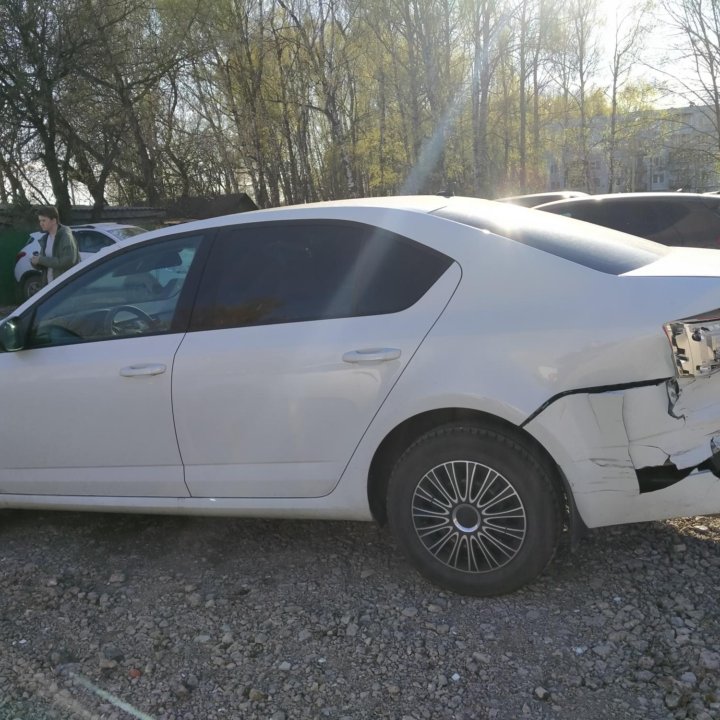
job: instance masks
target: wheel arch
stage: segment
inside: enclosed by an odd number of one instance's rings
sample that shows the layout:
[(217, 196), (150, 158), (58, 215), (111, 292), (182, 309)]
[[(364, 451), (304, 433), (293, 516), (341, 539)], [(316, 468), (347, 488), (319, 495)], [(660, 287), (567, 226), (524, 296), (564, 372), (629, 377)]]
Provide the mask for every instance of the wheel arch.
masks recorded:
[(42, 272), (38, 270), (32, 269), (27, 269), (22, 275), (19, 281), (17, 282), (21, 283), (24, 282), (27, 278), (31, 276), (42, 275)]
[(443, 408), (420, 413), (404, 421), (389, 432), (377, 448), (372, 459), (368, 474), (367, 487), (368, 501), (373, 518), (383, 526), (387, 520), (386, 498), (389, 477), (393, 467), (400, 456), (415, 440), (425, 433), (440, 426), (455, 423), (465, 423), (487, 427), (506, 434), (524, 443), (527, 447), (535, 452), (536, 456), (545, 468), (562, 500), (565, 508), (566, 520), (569, 524), (573, 540), (583, 533), (585, 526), (577, 511), (569, 484), (561, 469), (547, 450), (538, 440), (525, 430), (504, 419), (486, 412), (464, 408)]

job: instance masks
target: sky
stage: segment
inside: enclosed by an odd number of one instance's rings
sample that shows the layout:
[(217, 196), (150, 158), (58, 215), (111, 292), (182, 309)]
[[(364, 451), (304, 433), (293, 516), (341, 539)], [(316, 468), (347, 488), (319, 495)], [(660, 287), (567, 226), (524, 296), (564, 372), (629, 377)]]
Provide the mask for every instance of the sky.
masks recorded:
[[(672, 27), (670, 18), (667, 13), (661, 6), (661, 0), (655, 0), (652, 12), (652, 29), (643, 40), (639, 60), (634, 69), (633, 75), (636, 79), (641, 78), (677, 85), (677, 77), (692, 77), (695, 73), (694, 65), (688, 61), (677, 60), (677, 52), (673, 52), (681, 39), (677, 30)], [(601, 0), (601, 9), (606, 21), (606, 25), (602, 40), (605, 47), (605, 56), (603, 62), (608, 69), (613, 48), (615, 23), (625, 16), (634, 3), (633, 0)], [(657, 103), (661, 106), (666, 107), (688, 105), (687, 99), (674, 94), (669, 94)], [(675, 57), (671, 60), (673, 53)]]

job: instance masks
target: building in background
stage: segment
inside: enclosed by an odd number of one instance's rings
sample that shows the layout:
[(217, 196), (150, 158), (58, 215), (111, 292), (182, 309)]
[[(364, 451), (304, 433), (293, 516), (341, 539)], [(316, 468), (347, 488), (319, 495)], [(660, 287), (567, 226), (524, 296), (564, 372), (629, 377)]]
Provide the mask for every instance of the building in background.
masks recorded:
[(648, 111), (620, 118), (614, 144), (610, 135), (610, 118), (597, 116), (589, 123), (584, 144), (578, 126), (556, 126), (549, 130), (557, 139), (550, 145), (558, 149), (548, 157), (548, 190), (581, 189), (591, 193), (679, 190), (697, 192), (720, 190), (720, 149), (717, 144), (718, 135), (711, 108), (703, 106), (687, 106), (682, 108)]

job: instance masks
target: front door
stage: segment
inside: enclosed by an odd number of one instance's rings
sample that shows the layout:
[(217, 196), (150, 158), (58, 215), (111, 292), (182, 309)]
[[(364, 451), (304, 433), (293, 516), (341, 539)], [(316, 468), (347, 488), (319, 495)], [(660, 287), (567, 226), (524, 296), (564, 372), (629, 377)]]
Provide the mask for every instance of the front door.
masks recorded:
[(43, 495), (118, 496), (188, 496), (172, 417), (171, 384), (174, 355), (184, 335), (172, 324), (190, 267), (202, 238), (196, 235), (137, 246), (104, 259), (64, 281), (61, 277), (56, 291), (43, 295), (18, 320), (28, 326), (25, 349), (0, 353), (0, 381), (4, 409), (0, 416), (0, 493)]

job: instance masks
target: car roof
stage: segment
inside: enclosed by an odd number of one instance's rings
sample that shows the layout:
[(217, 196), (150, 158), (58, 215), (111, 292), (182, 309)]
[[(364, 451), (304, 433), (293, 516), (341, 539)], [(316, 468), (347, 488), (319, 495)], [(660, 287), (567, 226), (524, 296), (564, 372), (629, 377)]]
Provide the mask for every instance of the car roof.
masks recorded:
[(97, 222), (99, 223), (76, 224), (70, 225), (71, 229), (92, 229), (105, 230), (129, 228), (140, 228), (136, 225), (124, 224), (109, 222)]
[[(125, 249), (135, 244), (156, 240), (170, 235), (199, 233), (219, 227), (276, 221), (356, 222), (393, 228), (400, 233), (412, 223), (412, 216), (432, 216), (475, 228), (603, 272), (617, 274), (654, 260), (668, 249), (663, 245), (595, 226), (579, 228), (574, 221), (526, 208), (479, 198), (456, 196), (428, 196), (399, 196), (332, 201), (253, 211), (189, 222), (155, 230), (123, 242)], [(448, 238), (436, 238), (430, 245), (441, 251)], [(577, 242), (580, 234), (583, 242)]]
[[(287, 220), (302, 219), (309, 215), (315, 215), (317, 210), (327, 211), (317, 214), (327, 219), (333, 219), (334, 211), (352, 208), (410, 212), (424, 214), (429, 214), (447, 205), (455, 199), (436, 195), (414, 195), (412, 196), (391, 196), (334, 200), (261, 209), (191, 221), (148, 231), (147, 235), (130, 238), (124, 241), (126, 245), (152, 238), (178, 233), (179, 231), (190, 232), (200, 231), (232, 224), (241, 224), (274, 220)], [(495, 206), (493, 201), (476, 199), (477, 202)], [(337, 217), (343, 217), (342, 211)]]

